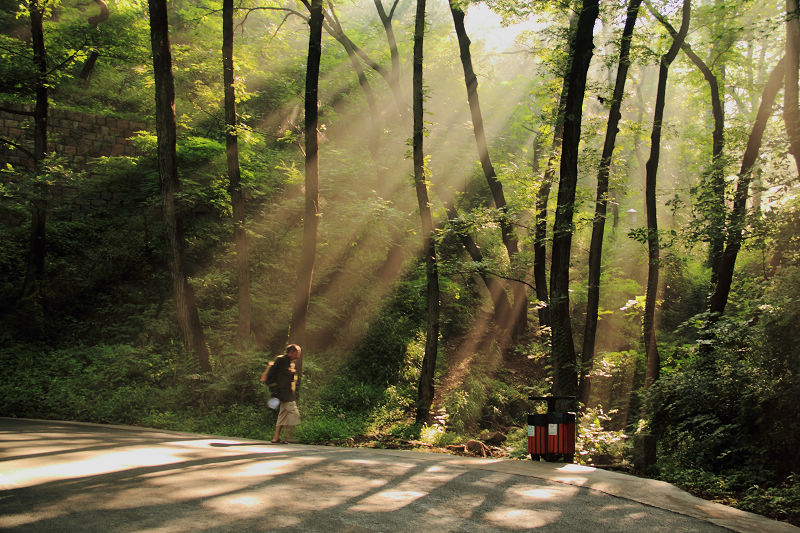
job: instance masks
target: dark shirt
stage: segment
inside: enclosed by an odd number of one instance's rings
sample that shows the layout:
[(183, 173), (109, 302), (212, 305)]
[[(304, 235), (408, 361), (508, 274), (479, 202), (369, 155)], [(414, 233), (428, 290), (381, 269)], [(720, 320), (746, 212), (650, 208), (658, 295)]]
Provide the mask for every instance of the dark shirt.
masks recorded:
[(293, 384), (294, 382), (295, 374), (290, 371), (291, 361), (287, 355), (280, 355), (275, 360), (277, 379), (277, 397), (282, 402), (288, 402), (295, 401)]

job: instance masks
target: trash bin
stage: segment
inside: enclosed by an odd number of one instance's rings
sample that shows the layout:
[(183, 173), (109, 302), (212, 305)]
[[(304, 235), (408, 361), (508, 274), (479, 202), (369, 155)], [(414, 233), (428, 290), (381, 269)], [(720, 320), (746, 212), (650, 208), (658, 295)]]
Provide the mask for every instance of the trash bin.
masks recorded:
[(576, 433), (576, 416), (574, 412), (555, 412), (555, 400), (576, 400), (575, 396), (532, 396), (528, 399), (547, 402), (547, 413), (528, 415), (528, 449), (532, 460), (544, 459), (552, 462), (561, 461), (570, 463), (574, 461)]
[(528, 451), (532, 459), (537, 460), (543, 457), (547, 454), (547, 439), (548, 427), (546, 414), (534, 414), (528, 416)]

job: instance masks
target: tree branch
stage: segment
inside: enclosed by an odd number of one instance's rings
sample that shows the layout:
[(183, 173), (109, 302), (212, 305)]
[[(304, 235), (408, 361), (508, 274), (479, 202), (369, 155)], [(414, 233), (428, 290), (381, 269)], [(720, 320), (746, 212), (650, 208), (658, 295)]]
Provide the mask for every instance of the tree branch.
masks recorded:
[(31, 152), (22, 146), (9, 140), (4, 138), (0, 138), (0, 143), (9, 145), (14, 148), (19, 150), (32, 159), (34, 157), (32, 152)]

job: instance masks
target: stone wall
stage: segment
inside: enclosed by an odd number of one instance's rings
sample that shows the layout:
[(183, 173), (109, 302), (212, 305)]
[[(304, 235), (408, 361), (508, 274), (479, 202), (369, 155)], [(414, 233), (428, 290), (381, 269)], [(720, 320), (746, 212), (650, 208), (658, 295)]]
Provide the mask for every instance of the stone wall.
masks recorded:
[[(71, 219), (99, 209), (114, 209), (136, 205), (141, 202), (135, 184), (109, 183), (92, 180), (92, 163), (97, 157), (122, 155), (135, 156), (141, 155), (128, 139), (138, 131), (152, 129), (145, 123), (50, 108), (48, 119), (48, 150), (65, 158), (72, 169), (85, 170), (91, 181), (78, 189), (71, 185), (55, 183), (48, 190), (49, 212), (57, 219)], [(29, 151), (33, 151), (33, 117), (0, 110), (0, 139), (5, 139), (21, 146)], [(33, 164), (28, 154), (5, 143), (0, 143), (0, 167), (5, 168), (7, 162), (16, 167), (32, 168)], [(23, 106), (8, 104), (0, 101), (0, 107), (32, 112), (32, 106)], [(0, 221), (8, 223), (9, 214), (0, 208)]]
[[(48, 119), (48, 150), (66, 158), (75, 169), (89, 169), (93, 159), (101, 156), (138, 155), (137, 149), (127, 140), (137, 131), (150, 129), (146, 123), (113, 118), (50, 108)], [(32, 152), (33, 146), (33, 118), (29, 116), (0, 111), (0, 138), (9, 140)], [(14, 165), (30, 166), (30, 160), (27, 154), (4, 143), (0, 143), (0, 164), (10, 163)], [(29, 112), (33, 110), (33, 106), (23, 106), (0, 103), (1, 107)]]

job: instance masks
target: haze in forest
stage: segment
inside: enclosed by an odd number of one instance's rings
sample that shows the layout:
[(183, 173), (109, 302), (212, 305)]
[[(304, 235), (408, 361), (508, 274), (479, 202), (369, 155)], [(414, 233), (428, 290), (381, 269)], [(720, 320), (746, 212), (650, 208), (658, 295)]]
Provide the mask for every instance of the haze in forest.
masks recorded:
[(800, 174), (800, 30), (796, 0), (596, 0), (451, 2), (416, 0), (254, 2), (250, 0), (92, 0), (0, 0), (0, 380), (0, 415), (118, 423), (269, 439), (276, 423), (258, 376), (292, 342), (303, 346), (299, 375), (300, 442), (436, 448), (465, 453), (479, 440), (482, 452), (529, 458), (527, 416), (546, 408), (532, 397), (553, 394), (576, 398), (557, 405), (577, 415), (575, 462), (618, 468), (679, 484), (696, 494), (800, 524), (797, 499), (800, 300), (798, 181)]

